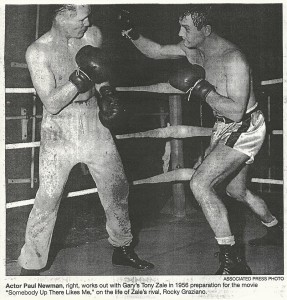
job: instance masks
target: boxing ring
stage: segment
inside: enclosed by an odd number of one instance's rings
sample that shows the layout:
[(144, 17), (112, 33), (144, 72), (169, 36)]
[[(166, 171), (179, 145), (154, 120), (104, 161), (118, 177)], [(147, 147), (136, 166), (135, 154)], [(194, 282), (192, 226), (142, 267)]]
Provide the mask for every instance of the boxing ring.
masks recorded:
[[(188, 126), (182, 125), (182, 92), (173, 90), (168, 83), (161, 83), (156, 85), (132, 87), (118, 87), (117, 90), (124, 93), (133, 92), (142, 92), (166, 94), (166, 99), (169, 103), (169, 122), (170, 126), (163, 128), (158, 128), (143, 132), (124, 134), (115, 136), (118, 139), (155, 138), (168, 139), (163, 160), (163, 173), (147, 178), (141, 179), (131, 182), (131, 186), (143, 184), (153, 184), (165, 182), (172, 182), (172, 193), (174, 209), (174, 215), (180, 217), (185, 216), (185, 202), (184, 181), (189, 181), (194, 171), (191, 169), (184, 168), (183, 157), (183, 139), (195, 137), (205, 137), (211, 135), (211, 128)], [(35, 166), (37, 163), (34, 150), (40, 146), (40, 141), (36, 141), (36, 119), (41, 119), (42, 116), (36, 114), (36, 106), (37, 96), (34, 88), (5, 88), (5, 94), (31, 94), (33, 103), (32, 115), (10, 116), (5, 117), (7, 121), (32, 119), (32, 129), (31, 142), (5, 144), (5, 151), (12, 151), (16, 149), (31, 149), (30, 175), (30, 179), (25, 181), (18, 180), (18, 182), (7, 182), (10, 183), (30, 183), (32, 189), (36, 181), (35, 174)], [(275, 185), (283, 185), (283, 180), (275, 179), (271, 179), (271, 171), (269, 166), (268, 178), (251, 178), (251, 182), (260, 184)], [(6, 209), (30, 205), (34, 204), (34, 199), (25, 199), (17, 201), (6, 201)], [(68, 193), (67, 198), (97, 193), (97, 188), (91, 188)], [(268, 154), (270, 157), (271, 141), (271, 135), (283, 135), (283, 130), (279, 129), (272, 129), (266, 136), (268, 148)], [(283, 79), (274, 79), (261, 82), (261, 87), (279, 85), (283, 83)], [(271, 113), (270, 104), (272, 100), (270, 94), (267, 97), (267, 114), (266, 118), (267, 124), (271, 119)], [(200, 122), (202, 126), (202, 108), (200, 105)], [(169, 167), (172, 171), (167, 171)], [(157, 114), (161, 116), (162, 112)]]

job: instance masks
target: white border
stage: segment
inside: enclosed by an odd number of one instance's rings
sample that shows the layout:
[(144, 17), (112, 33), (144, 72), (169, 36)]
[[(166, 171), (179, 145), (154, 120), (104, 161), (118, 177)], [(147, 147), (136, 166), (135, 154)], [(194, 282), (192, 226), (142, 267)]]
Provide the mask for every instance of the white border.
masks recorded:
[[(0, 129), (5, 129), (5, 106), (4, 65), (3, 54), (4, 47), (5, 9), (4, 4), (32, 4), (71, 3), (79, 3), (79, 1), (40, 1), (20, 1), (2, 1), (0, 7), (0, 22), (1, 34), (0, 38), (1, 50), (0, 64), (1, 64), (0, 76), (1, 80), (1, 104)], [(248, 292), (239, 291), (234, 295), (227, 294), (221, 298), (230, 299), (250, 299), (254, 300), (257, 297), (261, 299), (283, 299), (287, 297), (286, 290), (286, 277), (283, 285), (267, 285), (259, 292), (252, 289)], [(6, 213), (5, 202), (5, 176), (1, 176), (0, 191), (1, 198), (0, 213), (1, 218), (0, 231), (1, 246), (0, 251), (1, 264), (0, 269), (0, 293), (1, 299), (8, 299), (12, 297), (6, 297), (5, 290), (5, 284), (6, 280), (5, 271), (5, 246), (3, 242), (5, 239), (5, 217)], [(179, 4), (190, 3), (190, 1), (183, 1), (179, 0), (175, 1), (152, 1), (147, 0), (143, 1), (80, 1), (86, 4)], [(192, 3), (210, 3), (247, 4), (272, 4), (279, 3), (283, 4), (284, 28), (283, 38), (285, 36), (287, 4), (282, 1), (244, 1), (240, 1), (192, 1)], [(283, 40), (284, 72), (283, 70), (284, 92), (284, 131), (286, 127), (286, 80), (287, 76), (286, 66), (287, 62), (286, 53), (286, 36)], [(0, 130), (1, 147), (0, 156), (0, 163), (2, 174), (5, 174), (5, 167), (4, 163), (5, 159), (5, 135), (4, 130)], [(38, 280), (48, 282), (68, 282), (72, 279), (64, 276), (62, 277), (55, 277), (51, 278), (47, 277)], [(153, 281), (159, 279), (155, 277), (149, 278), (143, 278), (135, 276), (131, 278), (126, 277), (117, 277), (117, 280), (131, 280), (135, 281), (139, 280), (148, 280)], [(19, 277), (15, 278), (9, 276), (9, 282), (35, 282), (35, 279), (29, 278), (24, 279)], [(95, 280), (90, 277), (72, 278), (73, 282), (74, 281), (81, 281), (92, 282)], [(284, 181), (286, 178), (286, 156), (285, 152), (286, 146), (286, 138), (284, 138)], [(179, 276), (160, 276), (160, 280), (165, 280), (170, 281), (177, 280)], [(97, 278), (97, 282), (114, 282), (114, 277), (105, 277), (103, 278)], [(193, 281), (198, 280), (199, 276), (191, 276), (187, 279)], [(179, 299), (182, 297), (164, 297), (164, 299)], [(200, 281), (208, 281), (208, 276), (203, 276)], [(286, 273), (286, 246), (285, 248), (285, 275)], [(74, 299), (83, 299), (84, 297), (73, 296)], [(286, 195), (287, 189), (286, 184), (284, 187), (284, 195)], [(48, 299), (61, 297), (38, 297)], [(213, 275), (212, 281), (220, 280), (220, 278), (215, 279)], [(215, 293), (213, 299), (218, 299)], [(191, 299), (192, 296), (190, 296), (183, 299)], [(135, 299), (144, 299), (139, 296)], [(90, 299), (95, 297), (85, 297)], [(134, 297), (124, 297), (130, 299)], [(108, 299), (107, 296), (102, 299)], [(285, 290), (282, 289), (284, 284)], [(114, 295), (111, 299), (115, 299)], [(26, 298), (31, 300), (31, 297)], [(187, 276), (183, 276), (185, 279)], [(95, 298), (100, 299), (101, 297)], [(286, 220), (285, 227), (286, 229)]]

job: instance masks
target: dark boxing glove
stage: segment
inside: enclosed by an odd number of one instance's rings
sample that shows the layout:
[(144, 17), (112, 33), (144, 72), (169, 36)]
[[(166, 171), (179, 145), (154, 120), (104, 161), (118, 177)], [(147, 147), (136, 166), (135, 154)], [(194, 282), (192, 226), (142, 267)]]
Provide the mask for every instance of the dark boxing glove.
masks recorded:
[(92, 86), (96, 83), (98, 84), (106, 81), (109, 75), (109, 71), (107, 67), (107, 61), (106, 57), (100, 48), (94, 47), (90, 45), (86, 45), (80, 49), (76, 55), (75, 59), (78, 66), (78, 70), (74, 71), (71, 75), (69, 79), (77, 88), (79, 93), (83, 93), (87, 91), (92, 88)]
[(178, 89), (186, 93), (190, 92), (193, 95), (198, 97), (204, 101), (210, 92), (215, 90), (214, 86), (209, 83), (209, 82), (205, 80), (205, 69), (200, 66), (196, 64), (190, 64), (181, 68), (174, 73), (170, 76), (169, 81), (170, 85), (177, 89)]
[(84, 93), (91, 89), (93, 85), (93, 83), (87, 74), (86, 74), (79, 69), (77, 70), (76, 70), (70, 75), (69, 80), (69, 81), (75, 85), (78, 91), (78, 93)]
[(116, 129), (120, 124), (123, 121), (124, 117), (125, 111), (116, 93), (116, 89), (112, 87), (108, 85), (109, 86), (102, 86), (99, 91), (99, 92), (101, 96), (98, 101), (99, 107), (99, 118), (102, 124), (106, 127), (110, 129)]
[(80, 69), (88, 75), (93, 82), (99, 84), (108, 80), (109, 72), (107, 61), (107, 57), (106, 56), (100, 48), (94, 47), (90, 45), (86, 45), (80, 49), (76, 55), (76, 62)]
[(120, 14), (118, 16), (119, 25), (120, 25), (122, 31), (122, 35), (132, 40), (136, 40), (140, 37), (139, 33), (135, 27), (131, 19), (132, 19), (131, 13), (129, 11), (125, 10), (121, 10)]

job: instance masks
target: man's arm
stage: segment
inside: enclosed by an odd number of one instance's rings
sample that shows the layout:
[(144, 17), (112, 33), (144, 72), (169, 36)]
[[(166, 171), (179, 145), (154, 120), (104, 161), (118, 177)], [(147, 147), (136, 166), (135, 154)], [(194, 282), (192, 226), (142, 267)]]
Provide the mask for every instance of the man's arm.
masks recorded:
[(171, 45), (161, 45), (141, 35), (140, 36), (137, 40), (131, 40), (132, 42), (137, 48), (140, 51), (146, 56), (153, 59), (178, 59), (186, 55), (179, 44)]
[(245, 58), (241, 52), (237, 51), (234, 51), (226, 55), (224, 62), (225, 66), (226, 81), (227, 91), (227, 97), (223, 96), (219, 94), (215, 91), (211, 91), (206, 97), (206, 101), (211, 107), (215, 111), (219, 114), (224, 116), (236, 122), (240, 122), (242, 118), (245, 111), (250, 93), (250, 71), (249, 66)]
[(77, 94), (77, 89), (74, 84), (68, 81), (67, 83), (62, 86), (56, 88), (56, 82), (53, 74), (49, 66), (46, 50), (45, 52), (40, 45), (33, 44), (26, 50), (26, 59), (31, 76), (32, 81), (35, 89), (47, 111), (52, 114), (56, 114), (73, 100)]
[(122, 35), (130, 39), (135, 46), (146, 56), (153, 59), (176, 59), (186, 55), (182, 49), (181, 50), (180, 44), (170, 45), (161, 45), (141, 35), (136, 28), (133, 23), (133, 18), (132, 14), (128, 11), (122, 10), (118, 17), (118, 23), (122, 31)]

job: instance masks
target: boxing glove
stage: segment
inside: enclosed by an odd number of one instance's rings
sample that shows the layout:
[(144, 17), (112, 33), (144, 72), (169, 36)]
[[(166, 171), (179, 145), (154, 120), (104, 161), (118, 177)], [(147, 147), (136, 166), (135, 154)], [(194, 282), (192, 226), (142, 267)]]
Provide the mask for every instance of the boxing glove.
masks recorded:
[(122, 34), (132, 40), (136, 40), (140, 37), (139, 33), (133, 24), (131, 20), (132, 17), (130, 12), (126, 10), (121, 10), (121, 11), (118, 16), (118, 19), (120, 27), (122, 31)]
[(75, 59), (78, 66), (78, 70), (75, 70), (71, 75), (69, 79), (77, 88), (79, 93), (83, 93), (89, 90), (95, 83), (99, 84), (108, 80), (109, 72), (107, 65), (107, 61), (106, 57), (100, 48), (94, 47), (90, 45), (86, 45), (79, 50), (76, 55)]
[(189, 92), (193, 95), (198, 97), (204, 101), (210, 92), (215, 90), (214, 86), (209, 83), (209, 82), (205, 80), (205, 69), (200, 66), (196, 64), (190, 64), (181, 68), (175, 72), (170, 76), (169, 81), (170, 85), (177, 89), (178, 89), (186, 93)]
[(99, 118), (102, 124), (106, 127), (110, 129), (116, 129), (120, 124), (123, 121), (124, 117), (125, 111), (121, 102), (116, 93), (116, 89), (111, 86), (107, 85), (108, 86), (102, 86), (99, 91), (100, 95), (100, 98), (98, 99), (99, 111)]
[(84, 93), (91, 89), (93, 87), (93, 83), (87, 74), (86, 74), (79, 69), (77, 70), (76, 70), (70, 75), (69, 80), (69, 81), (75, 85), (78, 91), (78, 93)]

